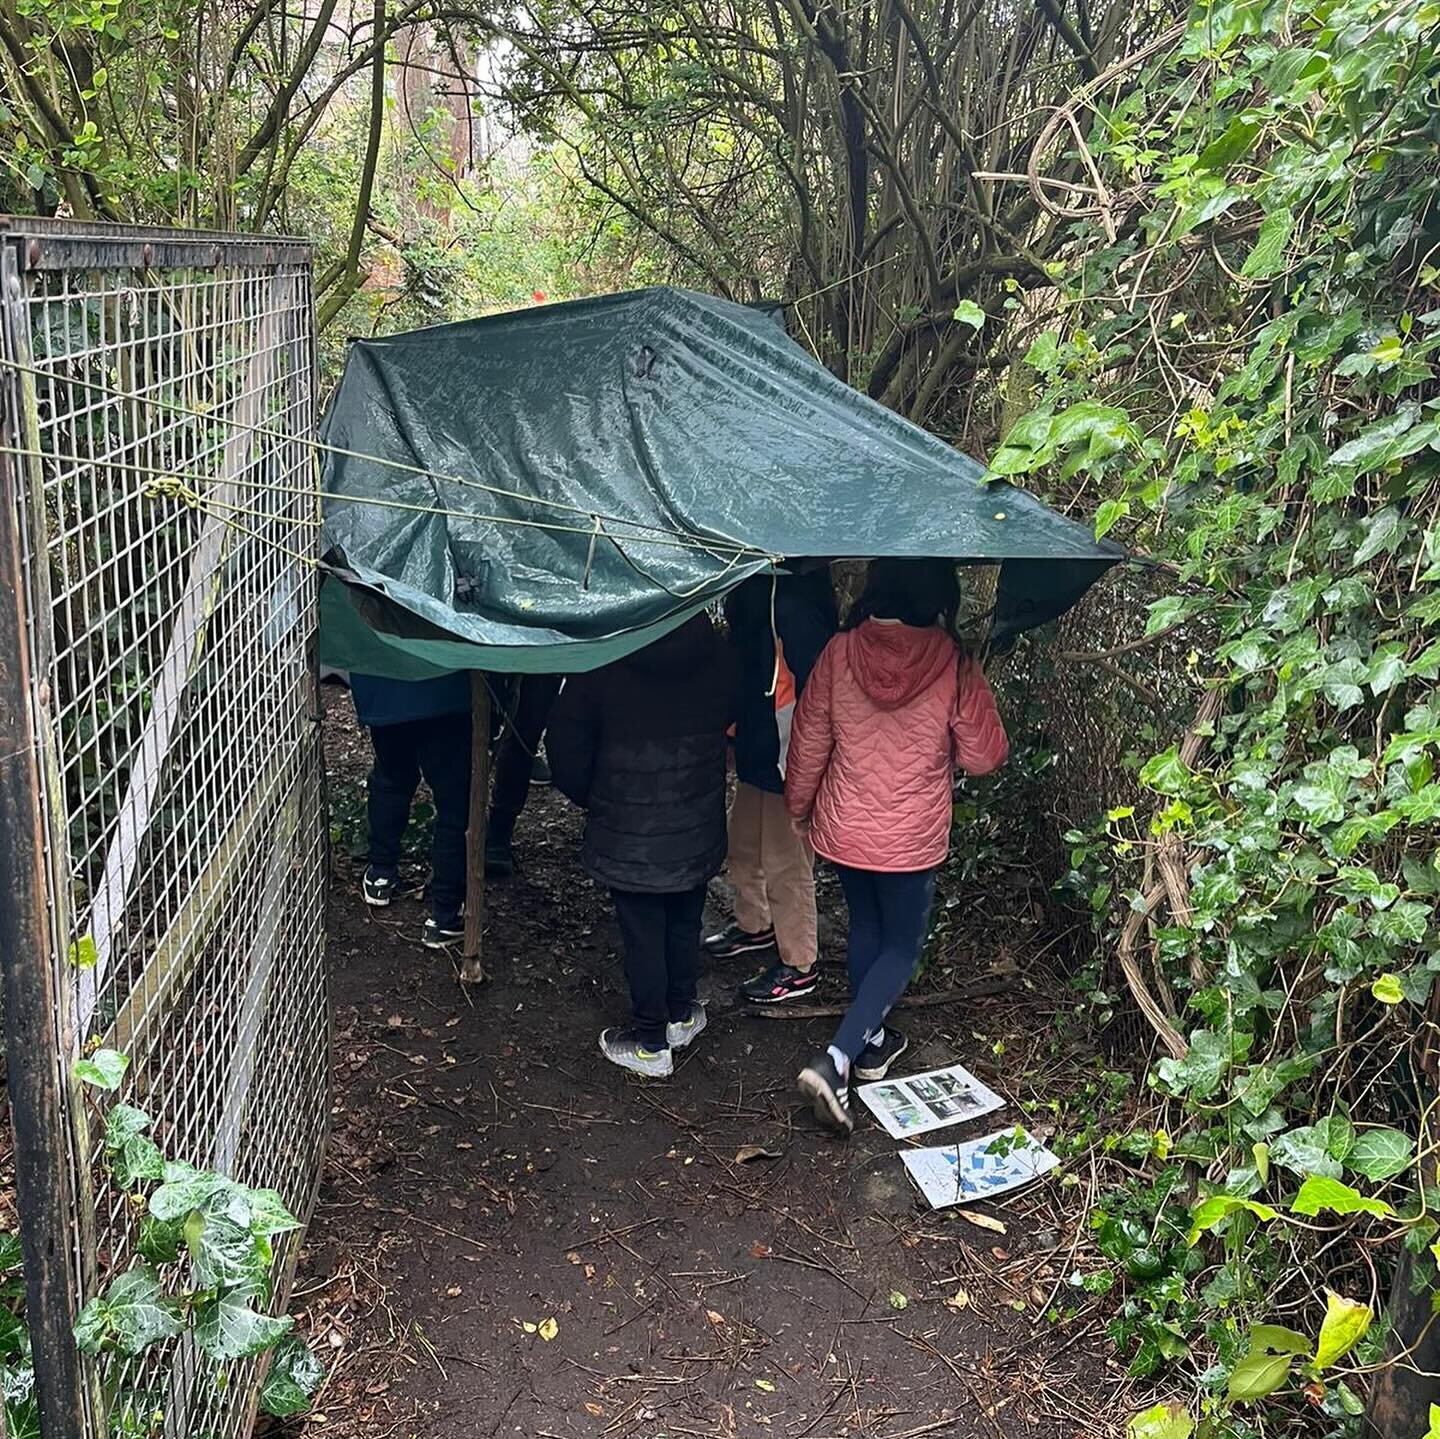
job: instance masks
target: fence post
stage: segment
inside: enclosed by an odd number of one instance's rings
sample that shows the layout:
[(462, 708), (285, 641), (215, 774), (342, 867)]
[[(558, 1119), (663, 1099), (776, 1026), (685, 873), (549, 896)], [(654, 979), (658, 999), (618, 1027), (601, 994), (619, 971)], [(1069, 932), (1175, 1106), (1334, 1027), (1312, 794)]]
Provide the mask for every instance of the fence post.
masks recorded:
[[(66, 1079), (59, 1027), (63, 1008), (52, 961), (51, 866), (46, 840), (49, 824), (41, 769), (43, 743), (35, 701), (31, 622), (22, 558), (22, 522), (29, 488), (23, 479), (25, 460), (0, 454), (0, 897), (0, 958), (3, 962), (5, 1038), (27, 1300), (26, 1316), (36, 1365), (36, 1388), (42, 1431), (47, 1439), (75, 1439), (88, 1433), (81, 1365), (73, 1334), (74, 1295), (81, 1291)], [(24, 319), (14, 247), (0, 243), (0, 352), (11, 359), (28, 351), (22, 342)], [(21, 417), (21, 388), (13, 372), (0, 378), (0, 444), (11, 449), (21, 446), (27, 432)]]

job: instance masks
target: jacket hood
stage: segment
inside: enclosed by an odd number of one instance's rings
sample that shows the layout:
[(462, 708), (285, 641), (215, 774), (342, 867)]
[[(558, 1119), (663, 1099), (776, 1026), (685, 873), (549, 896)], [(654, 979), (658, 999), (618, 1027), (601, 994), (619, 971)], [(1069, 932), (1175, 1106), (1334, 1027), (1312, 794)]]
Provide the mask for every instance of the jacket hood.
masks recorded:
[(620, 662), (622, 666), (640, 673), (668, 673), (674, 675), (689, 675), (714, 660), (717, 637), (708, 615), (702, 611), (683, 624)]
[(935, 626), (919, 628), (896, 623), (886, 624), (869, 619), (849, 634), (849, 661), (852, 672), (869, 698), (883, 710), (903, 706), (934, 684), (947, 669), (957, 664), (957, 645), (946, 632)]

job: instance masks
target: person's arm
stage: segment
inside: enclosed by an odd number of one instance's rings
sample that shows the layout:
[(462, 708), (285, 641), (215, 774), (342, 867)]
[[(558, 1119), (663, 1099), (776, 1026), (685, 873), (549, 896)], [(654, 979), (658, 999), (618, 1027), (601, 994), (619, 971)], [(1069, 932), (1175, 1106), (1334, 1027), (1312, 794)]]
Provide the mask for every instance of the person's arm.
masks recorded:
[(792, 817), (801, 821), (808, 820), (834, 748), (833, 703), (833, 680), (838, 645), (829, 645), (822, 653), (811, 674), (810, 680), (797, 702), (786, 763), (785, 780), (785, 799)]
[(593, 675), (571, 676), (566, 682), (551, 714), (546, 737), (546, 749), (554, 786), (581, 808), (588, 806), (600, 738), (600, 717), (598, 683)]
[(834, 632), (819, 607), (807, 601), (796, 602), (781, 591), (777, 597), (776, 626), (783, 649), (785, 662), (794, 677), (797, 696), (803, 693), (812, 672)]
[(955, 707), (951, 719), (952, 748), (957, 765), (973, 777), (989, 774), (1005, 763), (1009, 752), (1009, 742), (992, 693), (983, 672), (975, 661), (967, 659), (960, 662)]

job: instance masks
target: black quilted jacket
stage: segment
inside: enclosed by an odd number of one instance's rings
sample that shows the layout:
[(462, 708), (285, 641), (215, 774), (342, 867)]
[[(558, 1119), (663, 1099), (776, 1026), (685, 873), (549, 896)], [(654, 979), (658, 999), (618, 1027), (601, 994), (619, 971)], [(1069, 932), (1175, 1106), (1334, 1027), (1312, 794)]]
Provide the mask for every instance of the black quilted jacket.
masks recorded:
[(546, 744), (555, 786), (588, 811), (582, 861), (591, 877), (614, 890), (654, 893), (680, 892), (703, 884), (720, 869), (726, 854), (726, 730), (733, 718), (737, 682), (734, 658), (703, 613), (640, 652), (593, 673), (568, 678), (551, 719)]

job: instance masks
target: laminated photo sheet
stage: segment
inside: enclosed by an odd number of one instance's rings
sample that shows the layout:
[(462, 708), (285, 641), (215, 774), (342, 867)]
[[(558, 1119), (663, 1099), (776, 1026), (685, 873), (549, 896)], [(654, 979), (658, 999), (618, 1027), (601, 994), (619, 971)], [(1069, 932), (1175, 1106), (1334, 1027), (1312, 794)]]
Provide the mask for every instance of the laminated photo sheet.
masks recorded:
[(1059, 1162), (1056, 1156), (1018, 1127), (957, 1144), (904, 1151), (901, 1156), (907, 1172), (933, 1209), (995, 1197), (1028, 1183), (1053, 1169)]
[(892, 1138), (908, 1138), (979, 1117), (1001, 1108), (1005, 1101), (958, 1064), (917, 1075), (859, 1086), (857, 1093)]

